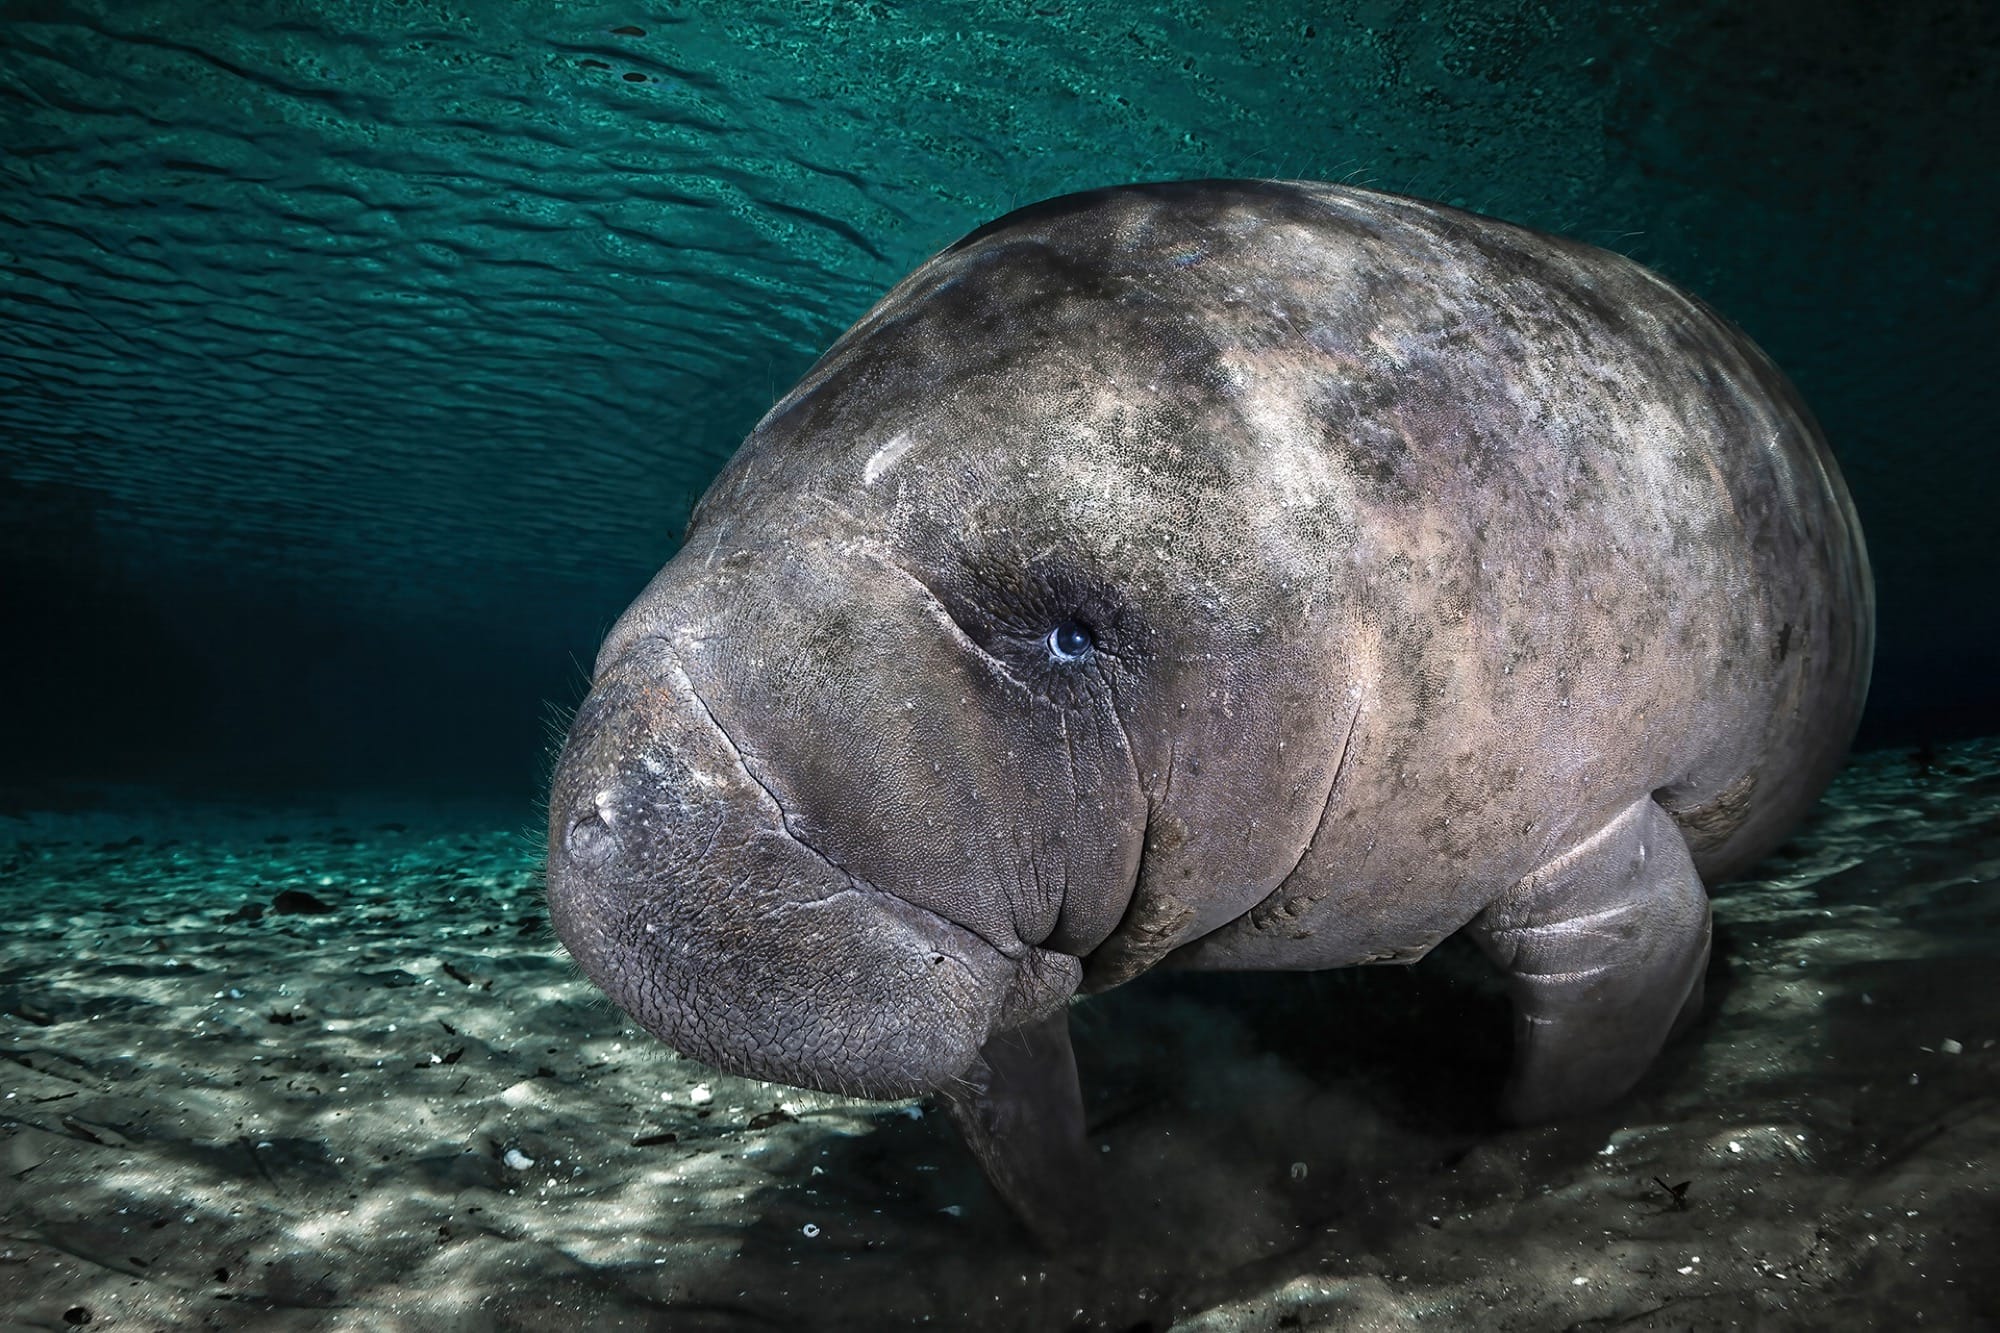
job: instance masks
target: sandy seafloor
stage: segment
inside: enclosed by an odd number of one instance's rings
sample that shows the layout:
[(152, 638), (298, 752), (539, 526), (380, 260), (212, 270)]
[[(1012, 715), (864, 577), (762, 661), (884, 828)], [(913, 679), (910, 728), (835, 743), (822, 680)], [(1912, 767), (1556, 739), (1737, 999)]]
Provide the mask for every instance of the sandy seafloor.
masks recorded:
[[(1503, 1129), (1487, 1110), (1506, 1058), (1506, 1012), (1477, 955), (1449, 944), (1418, 966), (1308, 975), (1147, 978), (1077, 1009), (1078, 1051), (1119, 1226), (1096, 1255), (1042, 1255), (1013, 1227), (939, 1117), (918, 1105), (861, 1104), (718, 1075), (667, 1053), (598, 998), (557, 948), (541, 903), (534, 813), (348, 802), (273, 812), (107, 793), (109, 807), (0, 815), (0, 1329), (1028, 1329), (2000, 1329), (2000, 741), (1859, 756), (1809, 826), (1753, 879), (1721, 892), (1709, 1018), (1617, 1109), (1556, 1127)], [(313, 894), (330, 912), (281, 912), (272, 904), (287, 889)]]

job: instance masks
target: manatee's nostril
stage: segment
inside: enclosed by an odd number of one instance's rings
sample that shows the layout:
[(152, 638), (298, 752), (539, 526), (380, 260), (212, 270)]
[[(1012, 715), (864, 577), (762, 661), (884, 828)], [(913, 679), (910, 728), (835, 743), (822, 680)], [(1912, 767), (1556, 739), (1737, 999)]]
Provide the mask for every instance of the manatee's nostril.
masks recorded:
[(601, 866), (617, 852), (618, 838), (614, 825), (616, 818), (611, 792), (602, 792), (595, 797), (591, 805), (573, 817), (565, 834), (565, 850), (573, 860), (592, 866)]

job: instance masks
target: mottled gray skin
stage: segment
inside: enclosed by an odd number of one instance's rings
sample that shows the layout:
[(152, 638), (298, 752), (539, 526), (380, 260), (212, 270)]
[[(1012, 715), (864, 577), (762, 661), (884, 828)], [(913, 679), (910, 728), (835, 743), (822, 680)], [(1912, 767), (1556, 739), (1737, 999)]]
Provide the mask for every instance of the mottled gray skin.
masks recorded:
[(1785, 836), (1840, 765), (1865, 695), (1873, 637), (1871, 581), (1859, 527), (1830, 453), (1790, 384), (1740, 332), (1636, 263), (1594, 248), (1413, 199), (1320, 184), (1197, 181), (1058, 198), (990, 224), (921, 267), (848, 332), (758, 426), (697, 507), (684, 547), (608, 634), (551, 793), (549, 891), (556, 930), (589, 976), (641, 1023), (683, 1053), (745, 1075), (881, 1098), (939, 1091), (1001, 1193), (1045, 1236), (1065, 1231), (1064, 1185), (1085, 1168), (1066, 1002), (1161, 964), (1200, 968), (1318, 968), (1415, 959), (1466, 929), (1508, 976), (1520, 1021), (1505, 1111), (1528, 1120), (1603, 1103), (1628, 1089), (1698, 998), (1710, 931), (1704, 886), (1740, 872)]

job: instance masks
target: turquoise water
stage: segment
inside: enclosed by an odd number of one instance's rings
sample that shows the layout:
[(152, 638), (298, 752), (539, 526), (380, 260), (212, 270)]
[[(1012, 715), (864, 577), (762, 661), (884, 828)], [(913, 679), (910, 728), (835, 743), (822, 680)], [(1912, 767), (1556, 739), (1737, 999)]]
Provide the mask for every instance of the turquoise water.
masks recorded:
[[(301, 0), (242, 7), (171, 0), (0, 0), (0, 1043), (0, 1328), (486, 1329), (1551, 1327), (1993, 1326), (1996, 1120), (1995, 733), (2000, 733), (2000, 620), (1992, 611), (2000, 11), (1980, 4), (1218, 4)], [(921, 259), (1017, 204), (1121, 181), (1219, 176), (1333, 179), (1437, 198), (1625, 252), (1701, 295), (1767, 347), (1819, 413), (1857, 499), (1879, 579), (1880, 647), (1862, 757), (1791, 846), (1719, 900), (1714, 1015), (1616, 1112), (1551, 1130), (1503, 1131), (1487, 1109), (1505, 1062), (1506, 1014), (1479, 960), (1449, 946), (1419, 968), (1307, 977), (1147, 978), (1076, 1013), (1093, 1134), (1131, 1214), (1101, 1256), (1040, 1255), (994, 1200), (932, 1105), (860, 1103), (714, 1074), (640, 1034), (561, 954), (542, 903), (541, 789), (603, 631), (673, 550), (693, 502), (754, 423), (835, 337)]]
[(921, 258), (1015, 205), (1075, 189), (1149, 178), (1260, 174), (1342, 180), (1440, 198), (1629, 252), (1728, 312), (1785, 366), (1823, 419), (1858, 499), (1881, 581), (1882, 645), (1869, 736), (1883, 743), (1995, 730), (2000, 631), (1989, 607), (1994, 263), (1996, 17), (1990, 6), (1445, 4), (818, 4), (292, 3), (239, 10), (183, 0), (8, 0), (0, 14), (0, 575), (14, 611), (5, 670), (38, 706), (17, 717), (0, 781), (155, 779), (532, 790), (540, 772), (542, 704), (573, 705), (599, 634), (671, 550), (691, 503), (751, 425), (830, 340)]

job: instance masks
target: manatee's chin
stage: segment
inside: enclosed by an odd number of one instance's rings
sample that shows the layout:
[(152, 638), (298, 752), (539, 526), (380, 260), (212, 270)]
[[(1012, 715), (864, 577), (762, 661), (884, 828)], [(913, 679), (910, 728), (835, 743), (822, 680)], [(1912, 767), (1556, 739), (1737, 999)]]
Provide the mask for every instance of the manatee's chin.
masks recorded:
[[(641, 967), (655, 973), (675, 1002), (660, 1008), (650, 981), (605, 988), (645, 1026), (677, 1051), (730, 1073), (827, 1092), (877, 1098), (915, 1096), (945, 1085), (970, 1067), (993, 1026), (1013, 971), (992, 947), (920, 909), (866, 890), (849, 890), (795, 907), (777, 925), (788, 936), (775, 958), (756, 954), (724, 959), (714, 951), (677, 949), (670, 938), (657, 954), (641, 953)], [(647, 923), (655, 937), (672, 931), (655, 920)]]
[(700, 868), (690, 884), (645, 880), (605, 884), (575, 870), (550, 875), (552, 917), (561, 938), (592, 981), (637, 1022), (680, 1053), (733, 1074), (826, 1092), (881, 1099), (915, 1096), (946, 1087), (966, 1073), (991, 1034), (1039, 1018), (1067, 1001), (1081, 974), (1076, 959), (1039, 949), (1017, 947), (1012, 958), (974, 933), (891, 895), (854, 882), (781, 833), (769, 833)]

